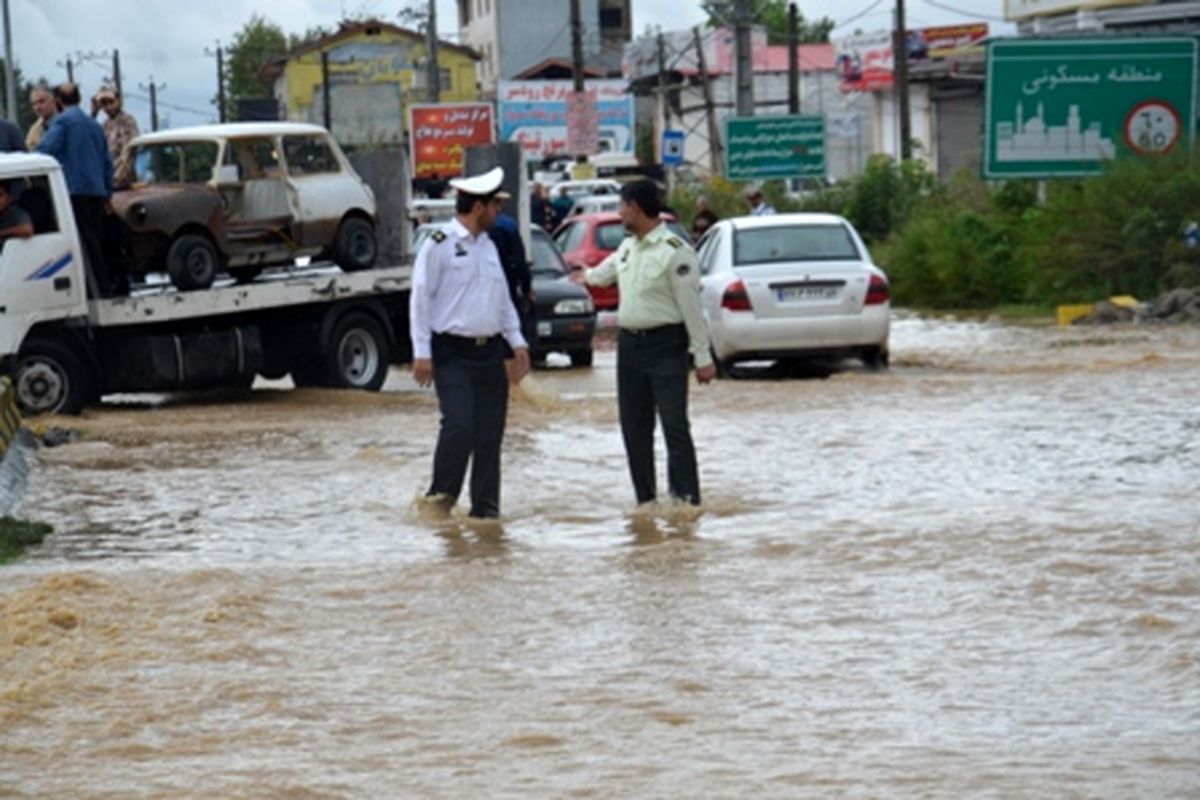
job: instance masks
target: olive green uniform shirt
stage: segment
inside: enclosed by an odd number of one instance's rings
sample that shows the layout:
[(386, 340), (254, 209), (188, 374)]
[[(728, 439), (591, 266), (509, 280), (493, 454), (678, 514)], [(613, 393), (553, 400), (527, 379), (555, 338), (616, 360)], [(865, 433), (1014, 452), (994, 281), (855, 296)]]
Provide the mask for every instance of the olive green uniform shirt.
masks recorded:
[(621, 328), (640, 330), (681, 323), (686, 326), (689, 338), (689, 348), (698, 369), (712, 364), (707, 323), (703, 314), (700, 297), (700, 275), (695, 251), (670, 231), (666, 225), (660, 224), (642, 238), (627, 236), (615, 252), (597, 267), (587, 272), (585, 278), (590, 285), (607, 286), (617, 282), (620, 294), (618, 323)]

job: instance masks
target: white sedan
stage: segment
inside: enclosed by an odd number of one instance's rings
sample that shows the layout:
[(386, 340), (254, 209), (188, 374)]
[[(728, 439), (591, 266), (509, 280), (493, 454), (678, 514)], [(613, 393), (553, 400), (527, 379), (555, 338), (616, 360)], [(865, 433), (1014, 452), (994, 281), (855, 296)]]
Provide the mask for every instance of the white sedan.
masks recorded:
[(890, 312), (890, 290), (886, 274), (872, 263), (870, 254), (852, 225), (844, 218), (830, 214), (798, 213), (725, 219), (712, 226), (698, 246), (704, 310), (709, 323), (713, 354), (720, 371), (727, 371), (736, 361), (850, 356), (860, 358), (868, 368), (881, 369), (887, 367)]

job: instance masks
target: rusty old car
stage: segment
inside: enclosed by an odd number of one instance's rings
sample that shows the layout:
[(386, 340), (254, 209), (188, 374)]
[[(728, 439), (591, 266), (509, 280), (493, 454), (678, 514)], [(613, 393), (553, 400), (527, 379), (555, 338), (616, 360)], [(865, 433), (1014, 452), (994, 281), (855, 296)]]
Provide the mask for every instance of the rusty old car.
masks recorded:
[(328, 132), (319, 126), (300, 123), (234, 123), (174, 129), (147, 134), (132, 140), (126, 161), (130, 174), (116, 177), (130, 187), (113, 194), (113, 209), (123, 223), (126, 268), (132, 276), (166, 271), (175, 287), (186, 290), (207, 288), (224, 269), (237, 281), (251, 280), (267, 266), (292, 263), (297, 257), (330, 258), (347, 271), (370, 268), (378, 252), (375, 197)]

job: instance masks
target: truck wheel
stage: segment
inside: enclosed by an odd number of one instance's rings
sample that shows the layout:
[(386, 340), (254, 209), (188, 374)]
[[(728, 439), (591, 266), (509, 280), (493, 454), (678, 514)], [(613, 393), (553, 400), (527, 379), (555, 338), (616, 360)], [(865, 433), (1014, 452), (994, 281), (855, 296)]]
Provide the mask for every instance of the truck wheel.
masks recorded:
[(339, 224), (332, 250), (333, 260), (346, 272), (368, 269), (374, 265), (378, 251), (376, 230), (371, 222), (360, 217), (348, 217)]
[(592, 366), (594, 358), (594, 350), (590, 349), (571, 351), (569, 354), (572, 366), (575, 367), (588, 367)]
[(386, 379), (390, 361), (389, 344), (385, 331), (375, 318), (363, 312), (353, 312), (342, 318), (334, 328), (327, 354), (327, 385), (334, 388), (350, 388), (378, 391)]
[(18, 357), (14, 377), (17, 402), (23, 414), (32, 415), (52, 413), (77, 414), (86, 406), (93, 393), (90, 371), (82, 358), (69, 346), (50, 339), (32, 339), (22, 348)]
[(198, 234), (183, 234), (172, 243), (168, 251), (167, 260), (167, 267), (172, 283), (181, 290), (196, 290), (208, 288), (213, 283), (220, 268), (220, 258), (215, 248), (209, 240)]

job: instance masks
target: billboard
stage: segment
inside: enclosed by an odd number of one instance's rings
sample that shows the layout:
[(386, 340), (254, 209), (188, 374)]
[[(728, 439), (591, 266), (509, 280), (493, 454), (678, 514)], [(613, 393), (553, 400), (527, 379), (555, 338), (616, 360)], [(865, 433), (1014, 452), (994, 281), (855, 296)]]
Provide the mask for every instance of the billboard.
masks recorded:
[(1033, 17), (1073, 13), (1080, 10), (1091, 10), (1123, 6), (1145, 5), (1158, 0), (1004, 0), (1004, 15), (1006, 20), (1013, 21), (1027, 19)]
[[(568, 107), (575, 90), (572, 81), (501, 81), (497, 93), (500, 141), (518, 142), (529, 159), (540, 159), (550, 154), (568, 153)], [(586, 80), (584, 90), (595, 97), (594, 105), (599, 152), (634, 153), (634, 106), (632, 94), (627, 91), (627, 82), (620, 80)]]
[(444, 103), (409, 106), (409, 125), (412, 162), (412, 178), (417, 179), (456, 177), (463, 174), (463, 153), (467, 146), (492, 144), (494, 140), (494, 123), (492, 106), (487, 103)]
[[(888, 90), (894, 85), (894, 60), (892, 32), (884, 30), (842, 38), (834, 42), (835, 56), (835, 67), (839, 75), (839, 87), (843, 92)], [(978, 52), (989, 32), (987, 23), (974, 23), (962, 25), (941, 26), (907, 30), (906, 55), (910, 64), (949, 59), (971, 51)]]
[(1098, 175), (1106, 161), (1125, 155), (1154, 155), (1190, 145), (1195, 134), (1198, 39), (1183, 36), (1091, 39), (1039, 39), (995, 41), (988, 46), (985, 114), (984, 175), (990, 178), (1024, 177), (1035, 178)]

